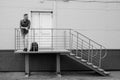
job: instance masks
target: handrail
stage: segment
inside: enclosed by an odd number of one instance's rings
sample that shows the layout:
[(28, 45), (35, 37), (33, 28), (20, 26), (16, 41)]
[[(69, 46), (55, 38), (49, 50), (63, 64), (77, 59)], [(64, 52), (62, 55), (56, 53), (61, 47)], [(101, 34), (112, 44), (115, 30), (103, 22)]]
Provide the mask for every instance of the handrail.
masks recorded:
[[(95, 57), (98, 53), (97, 52), (94, 55), (92, 55), (92, 57)], [(88, 48), (83, 45), (84, 48)], [(82, 48), (80, 46), (77, 47)], [(76, 42), (74, 41), (76, 43)], [(86, 50), (84, 49), (84, 50)], [(95, 50), (93, 49), (93, 50)], [(78, 43), (79, 44), (79, 43)], [(97, 49), (97, 48), (96, 48)], [(87, 49), (88, 50), (88, 49)], [(86, 52), (87, 53), (87, 52)]]
[[(90, 44), (88, 42), (78, 37), (78, 39), (79, 39), (83, 41), (88, 44)], [(76, 37), (76, 35), (74, 33), (73, 35)], [(94, 46), (92, 44), (89, 45)]]
[[(68, 28), (31, 28), (28, 30), (52, 30), (50, 29), (57, 30), (72, 30)], [(14, 29), (19, 29), (20, 31), (20, 28), (16, 28)]]
[[(89, 38), (81, 33), (78, 32), (72, 29), (71, 30), (77, 33), (91, 41), (96, 44), (100, 46), (101, 46), (106, 50), (106, 48), (102, 45)], [(105, 51), (104, 55), (100, 57), (102, 57), (102, 59), (106, 57), (107, 53), (107, 51)], [(82, 40), (88, 44), (89, 44), (89, 43), (82, 39), (80, 40)], [(92, 46), (91, 43), (90, 45)]]
[[(86, 47), (87, 46), (88, 47), (88, 51), (84, 53), (88, 53), (87, 54), (83, 54), (87, 56), (88, 63), (89, 62), (91, 62), (91, 60), (95, 60), (94, 61), (97, 59), (99, 61), (96, 61), (99, 65), (97, 66), (100, 67), (101, 67), (101, 60), (106, 57), (107, 53), (107, 51), (105, 47), (91, 39), (84, 35), (72, 29), (71, 30), (71, 34), (74, 40), (71, 41), (75, 42), (76, 46), (75, 45), (76, 51), (76, 56), (78, 53), (79, 48), (78, 50), (79, 46), (81, 50), (83, 50), (84, 46)], [(98, 49), (97, 50), (93, 52), (94, 49)], [(82, 47), (81, 49), (81, 46), (78, 45), (82, 45)], [(91, 56), (91, 52), (92, 50), (92, 54)], [(80, 53), (82, 54), (81, 51)], [(84, 41), (84, 45), (83, 43)], [(82, 41), (82, 44), (81, 43)], [(97, 58), (98, 57), (100, 58)]]
[(102, 45), (98, 43), (84, 35), (72, 29), (72, 31), (73, 31), (79, 34), (84, 37), (97, 44), (100, 46), (102, 46)]
[(108, 49), (104, 48), (105, 52), (103, 56), (102, 57), (101, 55), (102, 59), (106, 57), (107, 55), (107, 50)]

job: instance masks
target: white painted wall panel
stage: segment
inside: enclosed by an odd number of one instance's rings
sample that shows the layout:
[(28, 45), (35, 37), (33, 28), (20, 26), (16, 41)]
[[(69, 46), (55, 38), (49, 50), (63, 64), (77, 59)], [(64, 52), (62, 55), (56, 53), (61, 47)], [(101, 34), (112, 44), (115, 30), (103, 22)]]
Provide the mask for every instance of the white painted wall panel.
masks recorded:
[[(119, 49), (120, 47), (120, 36), (119, 38), (120, 32), (120, 4), (118, 3), (116, 4), (115, 2), (114, 4), (110, 3), (91, 3), (71, 2), (67, 3), (63, 2), (57, 2), (57, 28), (71, 28), (77, 30), (82, 33), (96, 41), (106, 46), (107, 48), (112, 49)], [(0, 49), (14, 49), (14, 28), (20, 27), (19, 26), (19, 21), (21, 20), (24, 13), (29, 13), (30, 15), (30, 11), (50, 10), (53, 10), (53, 2), (46, 2), (42, 4), (41, 4), (39, 0), (0, 0)]]

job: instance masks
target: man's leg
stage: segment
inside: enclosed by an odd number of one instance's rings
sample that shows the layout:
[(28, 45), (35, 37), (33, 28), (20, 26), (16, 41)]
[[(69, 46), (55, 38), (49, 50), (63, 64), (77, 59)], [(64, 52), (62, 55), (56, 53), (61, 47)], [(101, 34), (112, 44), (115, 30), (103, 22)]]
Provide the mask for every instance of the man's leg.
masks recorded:
[(23, 35), (23, 45), (25, 49), (25, 35)]
[(25, 36), (24, 31), (23, 33), (21, 29), (21, 34), (23, 46), (23, 50), (25, 47)]
[(22, 50), (27, 51), (28, 42), (25, 34), (22, 34), (23, 44), (24, 49)]
[(28, 49), (28, 34), (26, 34), (25, 37), (25, 48)]

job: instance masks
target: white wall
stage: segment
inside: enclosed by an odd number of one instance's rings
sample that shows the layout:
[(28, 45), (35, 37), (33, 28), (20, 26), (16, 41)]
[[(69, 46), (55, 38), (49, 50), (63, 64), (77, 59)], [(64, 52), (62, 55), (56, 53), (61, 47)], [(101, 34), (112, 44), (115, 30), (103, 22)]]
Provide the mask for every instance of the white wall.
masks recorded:
[(69, 3), (59, 3), (58, 6), (58, 18), (57, 25), (61, 27), (73, 28), (73, 29), (77, 30), (82, 33), (94, 40), (110, 49), (119, 49), (120, 47), (120, 36), (119, 38), (120, 32), (120, 3), (112, 3), (114, 4), (106, 3), (80, 3), (73, 2)]
[(18, 28), (19, 27), (19, 23), (22, 18), (23, 18), (23, 14), (27, 13), (30, 14), (30, 11), (36, 10), (35, 11), (39, 10), (37, 11), (42, 10), (51, 10), (53, 6), (51, 5), (54, 3), (50, 2), (49, 3), (47, 2), (44, 4), (40, 4), (40, 1), (38, 0), (0, 0), (0, 49), (14, 49), (14, 28)]
[[(57, 28), (71, 28), (77, 30), (82, 33), (96, 41), (106, 46), (107, 48), (112, 49), (119, 49), (120, 47), (120, 37), (119, 39), (120, 31), (120, 4), (116, 4), (98, 3), (83, 3), (71, 2), (67, 3), (63, 2), (57, 2)], [(53, 2), (46, 2), (42, 4), (41, 5), (40, 0), (0, 0), (0, 49), (14, 49), (14, 28), (20, 27), (19, 26), (19, 21), (21, 20), (24, 13), (30, 13), (30, 11), (38, 10), (53, 10)]]

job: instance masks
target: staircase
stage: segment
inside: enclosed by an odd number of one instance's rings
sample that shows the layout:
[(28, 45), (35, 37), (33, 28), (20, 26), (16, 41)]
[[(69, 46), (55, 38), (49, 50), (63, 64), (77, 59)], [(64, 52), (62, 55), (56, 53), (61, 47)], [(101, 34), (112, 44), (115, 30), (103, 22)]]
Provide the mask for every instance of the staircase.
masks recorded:
[(101, 68), (102, 59), (106, 57), (107, 53), (107, 51), (105, 47), (101, 45), (87, 37), (80, 33), (71, 29), (70, 31), (69, 38), (70, 38), (69, 41), (70, 39), (69, 43), (70, 49), (69, 48), (70, 54), (67, 54), (65, 55), (72, 59), (80, 63), (81, 64), (82, 64), (87, 67), (94, 71), (103, 76), (106, 76), (110, 74), (110, 73), (106, 71)]
[(87, 61), (88, 60), (82, 59), (82, 57), (75, 56), (73, 53), (69, 53), (71, 54), (66, 54), (68, 57), (80, 63), (81, 64), (82, 64), (87, 67), (94, 71), (103, 76), (107, 76), (111, 73), (107, 72), (101, 68), (97, 66), (92, 63)]
[[(103, 70), (101, 66), (103, 65), (101, 65), (102, 63), (102, 59), (104, 59), (107, 55), (107, 49), (105, 47), (89, 38), (82, 34), (72, 29), (54, 29), (56, 28), (48, 29), (44, 28), (46, 29), (41, 28), (43, 29), (30, 29), (29, 31), (29, 35), (27, 37), (28, 43), (30, 44), (35, 41), (36, 42), (38, 43), (39, 47), (39, 51), (43, 50), (46, 51), (46, 50), (55, 51), (57, 50), (58, 51), (66, 50), (70, 52), (71, 53), (66, 53), (65, 55), (81, 64), (82, 64), (87, 67), (91, 69), (92, 70), (93, 70), (101, 75), (106, 76), (110, 74), (111, 73), (104, 71), (106, 70)], [(23, 50), (23, 45), (22, 40), (21, 33), (19, 28), (16, 28), (15, 31), (15, 51), (22, 50)]]

